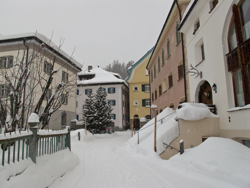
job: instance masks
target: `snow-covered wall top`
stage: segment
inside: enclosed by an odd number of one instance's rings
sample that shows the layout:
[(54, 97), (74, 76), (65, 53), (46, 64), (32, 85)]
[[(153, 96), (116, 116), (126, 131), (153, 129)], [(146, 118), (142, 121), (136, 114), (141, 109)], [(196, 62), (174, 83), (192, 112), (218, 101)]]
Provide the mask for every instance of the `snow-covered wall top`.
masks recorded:
[(80, 85), (94, 84), (103, 83), (125, 83), (123, 84), (127, 85), (126, 81), (122, 79), (117, 78), (114, 74), (114, 73), (109, 72), (97, 67), (98, 68), (94, 68), (89, 71), (88, 70), (83, 72), (78, 73), (78, 77), (80, 74), (81, 76), (88, 75), (95, 75), (92, 79), (86, 80), (78, 80), (77, 84)]
[(81, 69), (83, 65), (68, 55), (67, 53), (60, 49), (59, 51), (59, 47), (55, 44), (48, 38), (42, 34), (36, 32), (34, 33), (27, 33), (12, 35), (0, 35), (0, 42), (1, 40), (5, 40), (18, 39), (28, 37), (35, 37), (39, 39), (46, 44), (58, 52), (65, 57), (70, 61), (71, 61), (80, 69)]

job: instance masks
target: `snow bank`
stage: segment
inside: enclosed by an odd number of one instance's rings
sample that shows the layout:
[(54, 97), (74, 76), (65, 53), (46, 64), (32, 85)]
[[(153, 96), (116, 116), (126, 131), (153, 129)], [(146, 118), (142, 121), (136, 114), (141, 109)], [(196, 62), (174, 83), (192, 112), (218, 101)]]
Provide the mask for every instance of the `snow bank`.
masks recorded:
[(96, 138), (88, 131), (87, 130), (87, 134), (86, 136), (85, 129), (78, 129), (74, 131), (72, 131), (70, 132), (71, 138), (71, 139), (75, 140), (78, 139), (78, 132), (80, 132), (80, 140), (83, 141), (87, 142), (92, 140)]
[[(178, 123), (175, 119), (176, 117), (175, 113), (172, 108), (165, 108), (157, 117), (157, 132), (156, 137), (157, 137), (156, 141), (157, 145), (157, 153), (159, 154), (163, 152), (166, 148), (166, 144), (170, 144), (173, 140), (179, 136), (179, 130)], [(139, 134), (139, 146), (138, 143), (138, 132), (131, 138), (129, 139), (128, 143), (128, 147), (133, 148), (133, 149), (137, 148), (137, 152), (140, 152), (144, 154), (142, 155), (147, 155), (151, 153), (153, 151), (154, 147), (154, 126), (155, 118), (153, 118), (140, 129)]]
[[(50, 186), (56, 179), (62, 176), (67, 172), (73, 169), (79, 162), (79, 158), (75, 154), (71, 152), (67, 149), (60, 151), (55, 153), (51, 155), (46, 155), (37, 158), (37, 164), (35, 164), (29, 159), (23, 161), (8, 165), (4, 166), (0, 166), (0, 187), (11, 188), (17, 188), (21, 187), (30, 188), (36, 187), (37, 188), (42, 188)], [(17, 175), (21, 173), (21, 176)], [(8, 181), (9, 177), (11, 179)]]
[[(223, 182), (227, 182), (237, 187), (243, 187), (247, 188), (250, 187), (250, 177), (249, 179), (250, 171), (250, 149), (243, 145), (237, 142), (230, 139), (222, 138), (210, 137), (204, 142), (198, 146), (194, 148), (190, 149), (186, 149), (182, 155), (178, 154), (169, 159), (169, 162), (176, 166), (176, 169), (178, 169), (178, 172), (186, 175), (186, 172), (193, 172), (197, 173), (196, 179), (198, 179), (200, 175), (198, 174), (207, 175), (206, 181), (210, 179), (208, 178), (212, 178), (214, 182), (219, 180)], [(193, 177), (196, 174), (192, 173)], [(220, 188), (219, 184), (216, 185)], [(206, 182), (203, 183), (206, 184)]]
[(192, 121), (199, 120), (209, 117), (218, 117), (218, 116), (213, 114), (205, 104), (201, 103), (181, 103), (176, 111), (177, 115), (177, 117), (181, 119), (188, 120)]

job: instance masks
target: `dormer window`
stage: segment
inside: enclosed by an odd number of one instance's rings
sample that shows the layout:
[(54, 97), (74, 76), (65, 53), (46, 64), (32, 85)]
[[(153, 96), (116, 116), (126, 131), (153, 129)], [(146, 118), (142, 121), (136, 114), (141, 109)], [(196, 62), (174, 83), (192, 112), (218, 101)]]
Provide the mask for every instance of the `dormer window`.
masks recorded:
[(200, 25), (199, 19), (195, 22), (194, 26), (194, 30), (193, 34), (195, 34), (198, 29), (199, 29)]

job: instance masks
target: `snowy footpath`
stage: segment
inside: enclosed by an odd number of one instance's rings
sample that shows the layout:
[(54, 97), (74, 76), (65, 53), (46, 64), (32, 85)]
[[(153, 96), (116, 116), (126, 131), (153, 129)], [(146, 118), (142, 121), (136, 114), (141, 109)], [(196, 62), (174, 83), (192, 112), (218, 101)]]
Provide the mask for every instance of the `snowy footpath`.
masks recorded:
[[(48, 187), (53, 188), (80, 188), (84, 187), (93, 188), (154, 188), (158, 187), (167, 188), (203, 188), (201, 187), (218, 188), (224, 187), (231, 188), (235, 187), (250, 188), (250, 149), (236, 142), (229, 139), (217, 138), (210, 138), (200, 145), (194, 148), (185, 150), (184, 154), (181, 155), (177, 154), (169, 160), (162, 160), (155, 152), (144, 152), (139, 147), (128, 142), (131, 135), (131, 131), (117, 132), (113, 134), (91, 135), (89, 132), (86, 137), (84, 129), (71, 132), (71, 138), (72, 152), (66, 150), (49, 157), (44, 157), (38, 160), (37, 165), (33, 164), (30, 160), (26, 160), (25, 164), (16, 164), (8, 165), (0, 168), (0, 187), (8, 188), (12, 187), (25, 188), (31, 187), (42, 188)], [(77, 135), (78, 131), (82, 134), (79, 142)], [(13, 175), (10, 179), (8, 173)], [(18, 173), (18, 170), (25, 172)], [(20, 169), (16, 169), (18, 165)], [(19, 175), (15, 176), (16, 172)]]

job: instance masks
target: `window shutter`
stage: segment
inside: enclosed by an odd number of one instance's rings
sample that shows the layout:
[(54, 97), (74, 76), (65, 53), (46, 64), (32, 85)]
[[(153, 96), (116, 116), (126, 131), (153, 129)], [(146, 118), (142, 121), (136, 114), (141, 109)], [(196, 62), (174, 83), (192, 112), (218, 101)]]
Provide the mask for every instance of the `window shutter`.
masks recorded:
[(47, 72), (46, 67), (46, 61), (44, 61), (44, 72)]
[(110, 105), (110, 100), (108, 100), (108, 105)]
[(66, 72), (62, 71), (62, 81), (65, 81), (65, 73)]
[(115, 88), (113, 88), (114, 90), (114, 94), (115, 92)]
[(9, 68), (13, 66), (13, 56), (9, 56), (8, 66)]
[(2, 58), (0, 58), (0, 68), (2, 68)]
[(87, 89), (85, 89), (85, 95), (87, 95)]
[(142, 84), (142, 91), (146, 92), (145, 91), (145, 86), (146, 85)]
[(145, 99), (142, 99), (142, 106), (145, 107)]
[(114, 121), (116, 118), (116, 114), (114, 114)]
[(116, 105), (116, 101), (114, 99), (113, 101), (114, 107)]
[(108, 88), (108, 93), (110, 93), (110, 88)]
[(76, 115), (76, 119), (79, 120), (79, 115)]
[(77, 88), (77, 95), (79, 95), (79, 90)]

